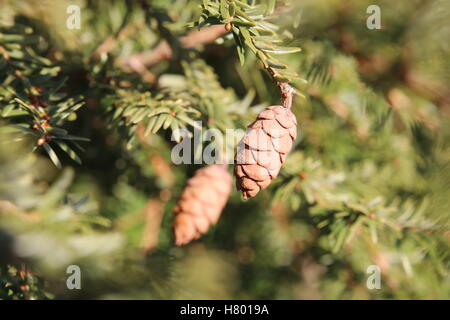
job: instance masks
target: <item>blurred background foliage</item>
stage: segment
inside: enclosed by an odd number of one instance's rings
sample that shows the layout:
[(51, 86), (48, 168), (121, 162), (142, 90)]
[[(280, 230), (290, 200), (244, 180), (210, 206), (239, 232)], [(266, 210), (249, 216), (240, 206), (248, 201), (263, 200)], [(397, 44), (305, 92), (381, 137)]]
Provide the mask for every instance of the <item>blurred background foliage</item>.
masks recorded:
[[(292, 108), (299, 121), (299, 138), (278, 179), (255, 199), (243, 202), (234, 191), (217, 225), (200, 240), (184, 247), (174, 247), (171, 231), (172, 209), (186, 181), (199, 166), (171, 164), (172, 131), (183, 126), (190, 129), (201, 119), (206, 128), (244, 128), (264, 106), (279, 104), (279, 93), (257, 58), (227, 35), (210, 44), (184, 49), (177, 39), (187, 34), (205, 11), (205, 6), (214, 12), (215, 1), (162, 0), (144, 1), (0, 0), (0, 299), (182, 299), (449, 299), (450, 115), (450, 3), (443, 0), (398, 1), (332, 0), (278, 1), (269, 20), (287, 47), (302, 47), (302, 52), (282, 56), (282, 62), (307, 82), (292, 80), (299, 94)], [(129, 58), (153, 49), (165, 39), (174, 52), (171, 59), (143, 68)], [(66, 268), (73, 263), (82, 269), (82, 290), (66, 289)], [(381, 30), (368, 30), (366, 8), (373, 3), (381, 7)], [(67, 6), (77, 4), (81, 9), (81, 29), (66, 28)], [(381, 271), (381, 289), (367, 289), (368, 266), (377, 265)], [(274, 1), (248, 1), (262, 6), (265, 17)], [(239, 55), (244, 55), (245, 63), (241, 66)]]

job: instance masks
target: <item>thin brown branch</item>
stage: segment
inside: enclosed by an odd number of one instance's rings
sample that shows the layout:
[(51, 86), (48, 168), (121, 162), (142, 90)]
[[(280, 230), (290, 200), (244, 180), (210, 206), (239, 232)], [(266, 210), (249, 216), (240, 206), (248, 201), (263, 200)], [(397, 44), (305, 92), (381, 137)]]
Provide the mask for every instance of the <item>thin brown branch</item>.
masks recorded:
[(142, 240), (142, 246), (145, 253), (149, 252), (157, 246), (158, 242), (158, 236), (160, 229), (164, 211), (165, 204), (163, 201), (156, 199), (150, 199), (147, 203), (145, 211), (145, 223), (144, 232)]
[(295, 90), (293, 87), (286, 83), (282, 83), (278, 82), (277, 85), (279, 87), (282, 97), (284, 107), (289, 109), (292, 107), (293, 97), (295, 94)]
[(282, 97), (283, 105), (285, 107), (289, 109), (292, 107), (293, 99), (294, 95), (296, 94), (296, 90), (289, 84), (284, 82), (277, 81), (276, 78), (277, 73), (276, 70), (271, 67), (266, 68), (266, 69), (271, 76), (274, 81), (276, 85), (279, 89)]
[[(173, 52), (167, 41), (163, 41), (153, 49), (142, 53), (137, 53), (123, 59), (120, 63), (123, 67), (128, 67), (141, 74), (145, 67), (155, 65), (162, 61), (168, 60), (173, 56)], [(185, 36), (180, 38), (180, 42), (183, 48), (193, 48), (197, 46), (213, 42), (217, 39), (229, 32), (225, 27), (225, 25), (215, 25), (196, 31), (192, 31)]]

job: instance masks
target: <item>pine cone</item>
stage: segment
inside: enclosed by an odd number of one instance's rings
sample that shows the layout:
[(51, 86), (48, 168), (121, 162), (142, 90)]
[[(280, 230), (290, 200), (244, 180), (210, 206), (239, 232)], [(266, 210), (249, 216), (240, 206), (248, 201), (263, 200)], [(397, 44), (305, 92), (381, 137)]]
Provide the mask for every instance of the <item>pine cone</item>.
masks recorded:
[(183, 245), (188, 243), (195, 239), (197, 239), (203, 234), (207, 232), (211, 225), (216, 224), (231, 192), (232, 178), (226, 169), (226, 165), (213, 164), (197, 170), (194, 176), (188, 180), (187, 184), (174, 210), (176, 215), (173, 226), (174, 230), (176, 245)]
[(281, 106), (270, 106), (258, 115), (257, 120), (248, 126), (248, 130), (238, 146), (237, 153), (235, 157), (235, 164), (234, 171), (237, 179), (236, 184), (238, 190), (242, 191), (244, 199), (254, 197), (261, 189), (265, 189), (270, 183), (272, 179), (276, 178), (283, 163), (292, 147), (292, 143), (296, 139), (297, 129), (297, 122), (295, 116), (288, 108)]

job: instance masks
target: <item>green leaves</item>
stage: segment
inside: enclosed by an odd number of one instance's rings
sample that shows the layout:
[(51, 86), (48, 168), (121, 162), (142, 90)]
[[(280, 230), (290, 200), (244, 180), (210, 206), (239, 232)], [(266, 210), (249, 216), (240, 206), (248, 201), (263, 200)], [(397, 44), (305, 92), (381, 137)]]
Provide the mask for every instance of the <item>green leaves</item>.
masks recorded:
[(66, 79), (58, 76), (60, 67), (55, 65), (48, 59), (39, 55), (29, 45), (37, 45), (39, 38), (31, 28), (17, 25), (14, 28), (0, 29), (0, 38), (2, 42), (0, 50), (0, 101), (3, 105), (0, 110), (1, 118), (5, 119), (18, 134), (31, 136), (35, 139), (36, 149), (42, 147), (56, 166), (61, 169), (61, 162), (51, 145), (57, 145), (72, 159), (78, 163), (82, 162), (73, 149), (74, 141), (89, 141), (87, 139), (70, 135), (66, 130), (61, 127), (66, 121), (76, 119), (76, 112), (83, 106), (84, 102), (81, 96), (68, 97), (65, 86)]
[(266, 12), (268, 15), (272, 14), (275, 8), (276, 2), (276, 0), (266, 0), (267, 4), (267, 8)]
[(228, 7), (228, 2), (225, 0), (220, 0), (220, 15), (226, 20), (227, 20), (232, 16), (234, 15), (234, 11), (233, 10), (230, 14), (230, 11)]
[(46, 143), (42, 145), (45, 151), (46, 151), (50, 158), (57, 168), (61, 169), (62, 167), (61, 163), (58, 157), (52, 148), (49, 144)]
[[(180, 93), (175, 93), (161, 92), (153, 98), (149, 92), (143, 93), (139, 93), (135, 91), (129, 91), (121, 90), (115, 104), (109, 107), (110, 112), (113, 112), (113, 118), (119, 125), (134, 126), (141, 123), (145, 126), (144, 135), (153, 134), (158, 133), (161, 129), (166, 130), (170, 128), (182, 129), (188, 126), (198, 127), (198, 124), (191, 118), (200, 116), (200, 112), (192, 107), (192, 102), (187, 95)], [(181, 136), (177, 134), (176, 141), (180, 142)]]
[(256, 4), (250, 5), (242, 1), (230, 0), (221, 0), (220, 3), (213, 1), (203, 1), (203, 10), (200, 20), (195, 24), (199, 27), (206, 26), (212, 24), (219, 24), (232, 23), (232, 32), (241, 65), (245, 63), (248, 48), (261, 61), (264, 67), (277, 82), (290, 82), (296, 80), (306, 81), (296, 74), (291, 72), (286, 71), (290, 68), (286, 64), (274, 57), (274, 55), (280, 55), (296, 53), (302, 50), (300, 48), (287, 46), (280, 46), (276, 44), (284, 41), (278, 33), (279, 29), (278, 26), (267, 21), (267, 15), (272, 14), (276, 5), (276, 0), (266, 0), (264, 4)]
[[(170, 80), (162, 82), (167, 83), (165, 87), (155, 94), (133, 90), (118, 89), (113, 93), (102, 100), (102, 104), (106, 105), (115, 126), (126, 129), (130, 142), (135, 135), (139, 127), (144, 136), (151, 134), (156, 134), (163, 130), (171, 130), (173, 139), (177, 142), (181, 141), (184, 134), (190, 134), (189, 129), (194, 128), (200, 130), (203, 126), (224, 131), (234, 127), (233, 119), (241, 119), (248, 110), (254, 96), (252, 90), (243, 100), (239, 100), (232, 89), (224, 89), (218, 80), (214, 70), (203, 61), (198, 59), (187, 62), (182, 60), (182, 65), (185, 75), (184, 77), (178, 77), (172, 88)], [(167, 79), (171, 79), (171, 75), (167, 75)]]
[(271, 45), (273, 46), (267, 46), (263, 48), (260, 47), (260, 49), (267, 53), (282, 54), (289, 54), (299, 52), (301, 51), (301, 48), (291, 47), (279, 47), (275, 46)]
[(74, 150), (73, 150), (68, 146), (66, 142), (60, 141), (56, 141), (56, 143), (69, 157), (77, 163), (81, 165), (81, 160)]

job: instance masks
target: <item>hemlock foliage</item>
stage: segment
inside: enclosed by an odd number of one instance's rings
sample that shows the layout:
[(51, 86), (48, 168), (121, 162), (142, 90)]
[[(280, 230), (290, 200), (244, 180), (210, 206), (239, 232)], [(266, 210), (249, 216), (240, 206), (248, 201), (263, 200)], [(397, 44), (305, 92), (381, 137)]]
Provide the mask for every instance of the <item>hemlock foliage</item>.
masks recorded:
[[(368, 1), (209, 0), (75, 1), (81, 9), (81, 29), (66, 28), (67, 8), (74, 1), (25, 1), (3, 0), (0, 18), (0, 299), (51, 299), (55, 298), (242, 299), (449, 299), (450, 123), (449, 70), (450, 7), (448, 1), (376, 1), (382, 12), (382, 29), (368, 30), (366, 25)], [(187, 179), (199, 165), (172, 165), (170, 151), (180, 138), (177, 128), (193, 129), (200, 120), (205, 129), (244, 129), (264, 106), (279, 104), (280, 95), (273, 81), (289, 82), (298, 91), (292, 108), (299, 122), (299, 136), (278, 178), (254, 199), (244, 202), (235, 190), (217, 225), (199, 240), (184, 247), (174, 247), (171, 231), (172, 209)], [(187, 41), (192, 33), (216, 25), (228, 25), (229, 32), (207, 43)], [(66, 267), (75, 264), (81, 268), (83, 290), (66, 289)], [(381, 269), (381, 289), (367, 289), (367, 268), (375, 264)], [(165, 41), (171, 56), (150, 64), (148, 57)]]

